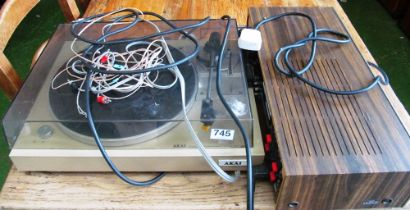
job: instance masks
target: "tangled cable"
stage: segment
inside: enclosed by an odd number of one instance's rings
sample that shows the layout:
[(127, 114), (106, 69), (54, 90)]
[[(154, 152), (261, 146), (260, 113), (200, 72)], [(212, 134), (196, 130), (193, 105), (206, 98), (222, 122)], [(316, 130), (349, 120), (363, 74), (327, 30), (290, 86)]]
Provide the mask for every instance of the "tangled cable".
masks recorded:
[[(103, 47), (101, 47), (94, 52), (91, 58), (92, 64), (95, 68), (104, 69), (116, 69), (117, 71), (128, 70), (137, 70), (163, 65), (165, 53), (161, 45), (162, 40), (156, 40), (152, 42), (147, 42), (141, 41), (128, 44), (125, 48), (125, 52), (121, 53), (109, 50), (102, 51)], [(92, 82), (91, 87), (91, 91), (96, 95), (100, 103), (108, 104), (112, 100), (119, 100), (127, 98), (135, 93), (142, 87), (147, 87), (163, 89), (167, 89), (173, 87), (177, 81), (176, 76), (173, 82), (167, 85), (160, 85), (155, 83), (158, 77), (158, 72), (137, 73), (128, 75), (118, 75), (106, 74), (95, 72), (91, 78)], [(85, 91), (83, 87), (87, 72), (87, 69), (81, 59), (82, 53), (73, 57), (66, 63), (66, 67), (55, 76), (52, 81), (51, 88), (55, 90), (67, 85), (79, 84), (77, 95), (78, 100), (80, 94)], [(69, 77), (65, 83), (55, 85), (55, 82), (65, 72)], [(77, 100), (77, 106), (79, 114), (86, 115)], [(136, 49), (131, 48), (138, 45), (146, 45), (147, 47), (140, 47)], [(114, 92), (118, 94), (109, 94)], [(153, 77), (149, 76), (153, 73)]]
[[(134, 74), (126, 74), (120, 75), (112, 74), (108, 74), (101, 72), (95, 72), (91, 77), (91, 91), (96, 95), (99, 102), (105, 104), (115, 100), (119, 100), (127, 98), (135, 93), (142, 87), (148, 87), (162, 89), (167, 89), (173, 87), (177, 81), (177, 76), (173, 82), (167, 85), (160, 85), (155, 83), (158, 77), (158, 71), (152, 72), (139, 73), (138, 70), (155, 67), (160, 65), (164, 65), (164, 59), (165, 54), (162, 45), (166, 40), (160, 39), (150, 42), (144, 41), (136, 41), (128, 43), (124, 48), (122, 53), (109, 49), (102, 45), (93, 52), (89, 59), (84, 56), (84, 53), (77, 52), (74, 48), (77, 37), (71, 44), (71, 51), (75, 54), (66, 64), (65, 68), (56, 75), (52, 81), (51, 88), (55, 90), (67, 85), (73, 85), (79, 83), (77, 90), (77, 99), (76, 103), (79, 114), (87, 116), (79, 103), (79, 95), (85, 91), (83, 87), (87, 72), (86, 64), (81, 61), (86, 60), (95, 68), (104, 71), (134, 71)], [(109, 29), (116, 25), (126, 24), (122, 22), (113, 22), (105, 24), (102, 30), (102, 36), (105, 36)], [(68, 75), (67, 81), (57, 85), (55, 81), (65, 73)], [(107, 14), (87, 23), (84, 29), (88, 29), (93, 24), (99, 20), (111, 14)], [(144, 20), (142, 15), (139, 20), (144, 21), (156, 27), (155, 24), (148, 20)], [(83, 30), (77, 35), (80, 35), (87, 30)], [(152, 73), (154, 77), (149, 76)], [(118, 94), (109, 94), (114, 92)]]
[[(274, 60), (274, 65), (279, 72), (289, 77), (295, 77), (305, 83), (319, 90), (329, 93), (339, 95), (351, 95), (365, 92), (373, 88), (379, 83), (386, 85), (390, 82), (386, 73), (374, 63), (368, 62), (368, 65), (378, 70), (382, 76), (377, 76), (365, 87), (354, 90), (335, 90), (329, 89), (307, 79), (302, 75), (305, 73), (311, 68), (315, 60), (317, 46), (317, 42), (326, 42), (338, 44), (343, 44), (350, 43), (352, 39), (347, 35), (330, 29), (322, 28), (317, 28), (316, 24), (312, 18), (307, 14), (296, 12), (290, 12), (272, 16), (263, 20), (256, 24), (255, 29), (258, 30), (262, 26), (268, 22), (277, 20), (284, 17), (290, 16), (294, 16), (306, 18), (310, 23), (312, 31), (306, 38), (299, 40), (294, 43), (282, 47), (275, 53)], [(289, 59), (290, 54), (297, 48), (305, 47), (309, 43), (311, 43), (311, 48), (309, 57), (306, 65), (299, 69), (292, 65)], [(325, 37), (324, 34), (332, 35), (340, 38), (340, 39)], [(282, 56), (286, 66), (282, 66), (280, 63)]]

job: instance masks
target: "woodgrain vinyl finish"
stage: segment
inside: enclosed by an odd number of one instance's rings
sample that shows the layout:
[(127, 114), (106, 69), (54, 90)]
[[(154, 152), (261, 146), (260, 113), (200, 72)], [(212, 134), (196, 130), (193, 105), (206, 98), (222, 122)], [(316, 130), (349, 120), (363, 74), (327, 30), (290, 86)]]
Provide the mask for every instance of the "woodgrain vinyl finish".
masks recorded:
[[(409, 135), (382, 89), (378, 86), (366, 93), (352, 96), (337, 96), (318, 91), (294, 78), (285, 77), (276, 70), (273, 64), (274, 54), (281, 47), (303, 38), (311, 31), (309, 22), (299, 17), (287, 17), (278, 21), (267, 23), (261, 28), (263, 45), (259, 55), (266, 93), (268, 97), (272, 119), (283, 165), (283, 175), (284, 179), (278, 201), (278, 209), (286, 209), (289, 202), (296, 200), (301, 203), (301, 209), (329, 209), (366, 207), (367, 199), (374, 199), (379, 202), (388, 197), (393, 199), (392, 205), (402, 206), (410, 194), (410, 188), (402, 184), (410, 182), (410, 140)], [(331, 89), (346, 90), (357, 89), (365, 86), (372, 81), (374, 76), (354, 43), (338, 45), (323, 42), (318, 44), (316, 61), (311, 69), (304, 77)], [(284, 12), (297, 11), (311, 15), (319, 28), (327, 27), (347, 34), (347, 32), (333, 8), (270, 8), (250, 8), (249, 24), (253, 25), (264, 18)], [(292, 54), (291, 63), (301, 69), (308, 58), (310, 52), (308, 47), (296, 51)], [(371, 207), (380, 207), (380, 203)]]
[[(303, 19), (296, 17), (289, 17), (278, 21), (269, 23), (262, 27), (263, 41), (263, 47), (259, 54), (267, 93), (273, 118), (276, 136), (282, 150), (281, 154), (285, 165), (286, 173), (291, 175), (312, 174), (354, 173), (375, 172), (408, 171), (410, 167), (410, 138), (387, 98), (378, 86), (366, 93), (352, 96), (338, 96), (329, 94), (316, 90), (296, 79), (283, 76), (273, 66), (274, 53), (283, 45), (292, 43), (308, 34), (310, 25)], [(337, 45), (326, 43), (318, 43), (317, 58), (311, 70), (303, 76), (331, 89), (355, 89), (365, 86), (373, 80), (373, 76), (361, 55), (354, 44)], [(251, 8), (250, 13), (250, 22), (255, 23), (265, 17), (289, 11), (299, 11), (312, 15), (317, 22), (318, 27), (330, 27), (335, 30), (347, 33), (333, 9), (329, 8), (316, 8), (312, 9), (302, 8), (265, 8), (259, 9)], [(291, 60), (294, 66), (301, 67), (309, 56), (309, 49), (305, 48), (295, 52)]]

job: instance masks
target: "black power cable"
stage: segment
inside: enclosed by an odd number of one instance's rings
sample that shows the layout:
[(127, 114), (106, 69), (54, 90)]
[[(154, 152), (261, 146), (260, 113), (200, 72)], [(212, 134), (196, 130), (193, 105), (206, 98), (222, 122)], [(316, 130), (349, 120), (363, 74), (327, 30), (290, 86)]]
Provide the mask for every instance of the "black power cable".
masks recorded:
[(109, 166), (116, 175), (125, 182), (131, 185), (138, 186), (148, 186), (153, 184), (160, 180), (165, 174), (166, 173), (162, 172), (151, 180), (144, 181), (140, 181), (134, 180), (128, 177), (121, 172), (115, 165), (107, 153), (99, 137), (99, 135), (95, 127), (94, 121), (91, 109), (90, 102), (90, 89), (92, 81), (90, 78), (92, 74), (92, 71), (88, 71), (86, 76), (86, 80), (85, 92), (84, 96), (85, 96), (86, 103), (85, 110), (86, 108), (87, 118), (88, 124), (93, 135), (96, 143), (103, 157)]
[[(350, 95), (362, 93), (368, 91), (374, 87), (379, 83), (386, 85), (390, 82), (386, 73), (374, 63), (368, 62), (368, 65), (377, 69), (383, 76), (377, 76), (365, 87), (354, 90), (335, 90), (329, 89), (307, 79), (301, 76), (311, 68), (314, 62), (316, 53), (317, 43), (318, 41), (340, 44), (350, 43), (351, 39), (348, 35), (329, 29), (321, 28), (317, 28), (314, 20), (307, 14), (296, 12), (291, 12), (289, 13), (284, 13), (269, 17), (256, 24), (255, 29), (257, 30), (266, 23), (280, 19), (284, 17), (291, 16), (306, 18), (310, 23), (312, 31), (306, 38), (299, 40), (294, 43), (280, 48), (275, 54), (273, 64), (279, 72), (289, 77), (295, 77), (305, 83), (312, 87), (330, 94), (343, 95)], [(311, 41), (311, 46), (310, 55), (307, 64), (301, 69), (294, 68), (289, 59), (290, 54), (296, 49), (305, 46)], [(342, 38), (341, 39), (337, 39), (321, 36), (318, 34), (328, 34)], [(279, 65), (282, 56), (284, 60), (286, 67)]]
[(245, 129), (239, 119), (233, 111), (227, 102), (222, 93), (221, 86), (221, 76), (222, 62), (224, 55), (224, 51), (226, 46), (229, 33), (231, 25), (231, 16), (224, 16), (221, 18), (227, 20), (225, 32), (223, 38), (222, 44), (219, 53), (219, 58), (217, 64), (216, 81), (217, 79), (216, 86), (216, 90), (219, 97), (222, 103), (239, 128), (242, 136), (244, 140), (245, 149), (246, 153), (247, 171), (247, 210), (254, 210), (254, 185), (252, 160), (249, 137)]
[(73, 36), (87, 43), (91, 44), (84, 52), (84, 57), (90, 56), (92, 51), (100, 46), (106, 45), (117, 44), (135, 41), (140, 41), (157, 36), (178, 32), (182, 34), (189, 39), (195, 44), (196, 48), (189, 56), (176, 62), (165, 65), (155, 67), (136, 71), (105, 71), (95, 68), (90, 62), (83, 60), (84, 63), (88, 69), (85, 81), (85, 95), (84, 93), (85, 101), (85, 106), (88, 124), (97, 145), (102, 155), (106, 162), (115, 174), (126, 183), (136, 186), (147, 186), (155, 183), (161, 179), (166, 173), (162, 172), (153, 179), (145, 181), (140, 181), (134, 180), (124, 175), (115, 165), (107, 153), (103, 145), (96, 129), (90, 103), (90, 90), (92, 82), (91, 75), (95, 72), (99, 72), (105, 74), (132, 74), (162, 70), (166, 70), (169, 68), (182, 64), (198, 54), (199, 50), (199, 44), (197, 40), (189, 34), (184, 31), (185, 29), (198, 27), (205, 24), (209, 21), (209, 17), (196, 24), (180, 27), (179, 28), (175, 26), (170, 22), (161, 16), (151, 12), (144, 12), (145, 15), (151, 15), (159, 18), (169, 25), (172, 29), (168, 31), (132, 39), (126, 39), (107, 42), (103, 40), (109, 37), (129, 29), (141, 20), (137, 19), (140, 13), (131, 9), (123, 9), (112, 14), (114, 14), (126, 11), (132, 13), (118, 18), (115, 18), (113, 22), (118, 22), (127, 18), (134, 17), (135, 19), (129, 24), (121, 28), (112, 31), (106, 30), (106, 34), (98, 38), (97, 41), (88, 40), (76, 33), (76, 27), (81, 24), (105, 15), (107, 14), (101, 14), (77, 21), (72, 26), (72, 31)]

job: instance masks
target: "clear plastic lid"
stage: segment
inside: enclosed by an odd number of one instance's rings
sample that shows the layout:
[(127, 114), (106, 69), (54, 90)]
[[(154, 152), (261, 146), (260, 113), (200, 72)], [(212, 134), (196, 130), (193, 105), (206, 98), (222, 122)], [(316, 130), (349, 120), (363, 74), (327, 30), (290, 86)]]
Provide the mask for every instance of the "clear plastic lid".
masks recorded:
[[(82, 83), (75, 83), (64, 70), (73, 65), (71, 45), (74, 39), (70, 32), (72, 24), (64, 24), (59, 26), (22, 87), (2, 121), (7, 140), (11, 146), (20, 138), (31, 142), (36, 140), (41, 141), (50, 137), (62, 139), (59, 132), (66, 138), (72, 138), (84, 143), (92, 143), (92, 137), (85, 116), (80, 114), (78, 108), (85, 109), (84, 94), (77, 90)], [(163, 89), (148, 86), (142, 87), (137, 91), (124, 99), (114, 100), (106, 104), (101, 103), (101, 97), (91, 93), (91, 107), (98, 132), (107, 145), (118, 146), (133, 144), (156, 138), (180, 127), (179, 123), (183, 121), (181, 86), (178, 81), (171, 88)], [(201, 50), (198, 56), (185, 63), (177, 66), (184, 78), (187, 115), (194, 127), (203, 138), (209, 140), (212, 128), (237, 130), (235, 124), (222, 104), (216, 92), (216, 62), (218, 58), (216, 51), (209, 47), (211, 42), (223, 38), (226, 22), (219, 20), (212, 20), (203, 26), (188, 32), (200, 42)], [(237, 45), (237, 38), (236, 22), (232, 21), (230, 34), (223, 61), (221, 73), (222, 93), (233, 110), (243, 123), (251, 136), (252, 134), (252, 116), (250, 108), (247, 88), (240, 50)], [(164, 37), (175, 60), (179, 60), (194, 50), (194, 44), (179, 33), (175, 33)], [(155, 32), (151, 25), (142, 21), (135, 27), (124, 33), (116, 35), (115, 39), (122, 38), (137, 37)], [(159, 73), (155, 72), (150, 73), (152, 80), (156, 80), (157, 84), (164, 85), (172, 83), (175, 79), (175, 74), (167, 70)], [(92, 40), (105, 24), (100, 23), (92, 26), (89, 31), (83, 35)], [(126, 50), (127, 45), (113, 45), (108, 49), (121, 52)], [(176, 26), (180, 26), (196, 23), (195, 19), (191, 21), (172, 21)], [(77, 41), (74, 47), (79, 52), (87, 47), (86, 43)], [(234, 140), (229, 144), (242, 146), (242, 141), (238, 132)], [(162, 31), (170, 28), (162, 22), (153, 21)], [(117, 93), (107, 94), (111, 98), (124, 96)], [(185, 128), (181, 127), (179, 132), (188, 132)], [(203, 125), (208, 125), (209, 129), (205, 129)], [(54, 87), (68, 83), (58, 88)], [(214, 142), (209, 141), (209, 147)], [(212, 76), (210, 80), (210, 69)]]

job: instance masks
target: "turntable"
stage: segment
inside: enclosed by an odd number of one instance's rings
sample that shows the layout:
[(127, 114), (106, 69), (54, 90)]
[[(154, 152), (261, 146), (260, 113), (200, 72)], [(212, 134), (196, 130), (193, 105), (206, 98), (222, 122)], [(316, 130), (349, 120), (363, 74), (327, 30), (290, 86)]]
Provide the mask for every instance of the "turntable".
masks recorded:
[[(80, 84), (72, 81), (65, 67), (73, 64), (76, 60), (71, 60), (73, 53), (70, 48), (74, 38), (70, 32), (71, 24), (64, 24), (59, 26), (3, 119), (3, 125), (7, 139), (11, 147), (10, 157), (17, 169), (23, 171), (110, 171), (94, 142), (85, 117), (79, 111), (84, 105), (84, 97), (77, 97)], [(91, 100), (91, 108), (94, 114), (95, 124), (109, 155), (121, 171), (206, 171), (211, 170), (194, 143), (183, 120), (180, 84), (176, 83), (173, 87), (164, 90), (143, 86), (134, 94), (122, 100), (116, 100), (106, 103), (93, 94)], [(197, 57), (183, 64), (178, 66), (185, 80), (185, 95), (187, 115), (197, 135), (216, 162), (225, 170), (245, 169), (246, 161), (243, 140), (235, 123), (224, 108), (215, 91), (215, 76), (209, 73), (214, 65), (206, 49), (212, 37), (225, 32), (225, 22), (220, 20), (211, 20), (205, 25), (189, 32), (200, 42), (201, 51)], [(241, 52), (237, 46), (237, 25), (233, 20), (222, 66), (222, 93), (250, 136), (252, 148), (253, 164), (263, 163), (264, 152), (255, 99), (252, 89), (248, 89), (244, 72)], [(194, 48), (193, 44), (178, 34), (164, 35), (172, 55), (177, 60), (183, 57)], [(176, 77), (170, 72), (151, 73), (148, 77), (161, 85), (171, 84)], [(139, 36), (153, 32), (148, 23), (142, 22), (138, 29), (132, 29), (116, 37)], [(206, 98), (212, 98), (213, 110), (210, 121), (205, 115), (203, 105)], [(171, 21), (178, 26), (182, 26), (196, 21)], [(99, 23), (92, 26), (98, 31), (104, 29), (104, 23)], [(126, 50), (127, 46), (117, 45), (113, 46), (119, 52)], [(166, 28), (165, 24), (160, 21), (154, 21), (159, 28)], [(78, 43), (74, 47), (81, 50), (85, 48), (84, 44)], [(135, 49), (148, 46), (142, 45), (131, 46)], [(68, 81), (69, 84), (56, 88)]]

